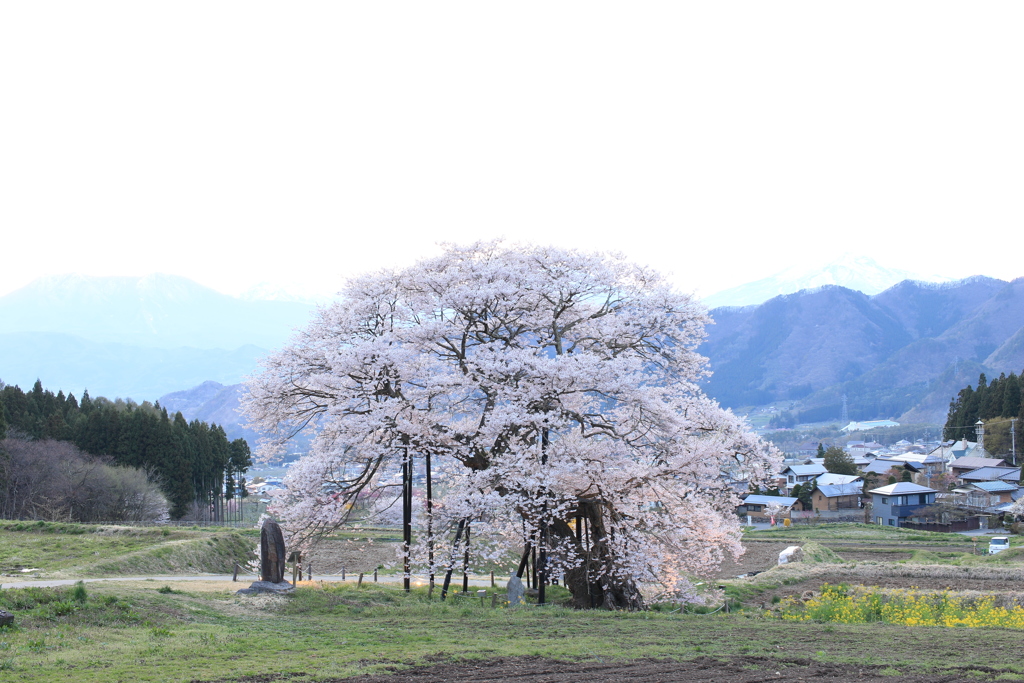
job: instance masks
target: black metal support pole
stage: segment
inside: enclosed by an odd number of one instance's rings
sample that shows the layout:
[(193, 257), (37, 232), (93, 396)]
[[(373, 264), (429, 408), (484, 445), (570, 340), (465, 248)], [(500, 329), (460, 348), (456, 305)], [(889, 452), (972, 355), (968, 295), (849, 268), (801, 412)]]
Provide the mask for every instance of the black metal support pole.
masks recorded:
[(432, 485), (431, 458), (429, 450), (425, 453), (426, 487), (427, 534), (428, 550), (429, 582), (431, 592), (435, 583), (434, 550), (434, 543), (432, 519)]
[(456, 536), (450, 562), (442, 586), (441, 599), (445, 601), (450, 582), (461, 537), (467, 520), (460, 520), (457, 530)]
[(470, 548), (470, 526), (468, 521), (465, 530), (465, 541), (466, 541), (463, 566), (463, 593), (468, 592), (468, 571)]
[(412, 458), (408, 446), (406, 446), (402, 472), (403, 480), (403, 531), (404, 573), (403, 586), (406, 593), (410, 592), (410, 579), (411, 567), (410, 558), (412, 535), (412, 490), (413, 486), (412, 477)]

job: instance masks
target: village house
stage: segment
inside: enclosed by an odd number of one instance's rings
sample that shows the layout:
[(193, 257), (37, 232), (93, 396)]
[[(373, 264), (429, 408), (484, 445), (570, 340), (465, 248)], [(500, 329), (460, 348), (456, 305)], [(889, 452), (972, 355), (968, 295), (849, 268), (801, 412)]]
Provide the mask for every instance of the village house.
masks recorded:
[(954, 459), (950, 464), (950, 470), (956, 478), (960, 478), (964, 474), (973, 470), (990, 467), (1002, 467), (1006, 466), (1005, 460), (998, 458), (967, 456)]
[(879, 461), (886, 462), (901, 463), (904, 465), (911, 464), (915, 471), (922, 472), (929, 476), (934, 476), (940, 474), (945, 471), (946, 463), (940, 456), (913, 450), (909, 450), (902, 453), (891, 455), (884, 458), (879, 458)]
[(818, 486), (827, 485), (844, 485), (855, 484), (863, 487), (864, 480), (861, 476), (855, 475), (844, 475), (827, 472), (818, 476), (815, 480)]
[(1017, 485), (1004, 481), (980, 481), (970, 483), (964, 486), (954, 489), (954, 504), (975, 508), (984, 509), (993, 508), (1004, 503), (1013, 503), (1013, 495), (1018, 489)]
[(935, 503), (936, 490), (908, 482), (899, 482), (869, 491), (872, 496), (872, 512), (877, 524), (900, 527), (905, 521), (916, 521), (923, 509)]
[(767, 512), (769, 506), (780, 506), (784, 509), (775, 516), (776, 520), (789, 518), (792, 511), (793, 506), (799, 503), (798, 498), (753, 494), (749, 494), (737, 508), (737, 513), (742, 516), (748, 516), (752, 522), (768, 522), (770, 518)]
[(781, 476), (785, 478), (785, 486), (787, 494), (791, 493), (794, 487), (798, 484), (802, 485), (810, 481), (815, 479), (820, 475), (827, 473), (827, 469), (823, 465), (813, 464), (811, 465), (792, 465), (782, 470)]
[(971, 470), (960, 475), (957, 479), (958, 482), (964, 485), (975, 482), (992, 481), (1000, 480), (1015, 484), (1019, 484), (1020, 476), (1020, 469), (1013, 467), (1004, 467), (990, 466)]
[(862, 490), (863, 482), (858, 483), (834, 484), (819, 485), (811, 495), (813, 511), (824, 511), (853, 510), (862, 508)]

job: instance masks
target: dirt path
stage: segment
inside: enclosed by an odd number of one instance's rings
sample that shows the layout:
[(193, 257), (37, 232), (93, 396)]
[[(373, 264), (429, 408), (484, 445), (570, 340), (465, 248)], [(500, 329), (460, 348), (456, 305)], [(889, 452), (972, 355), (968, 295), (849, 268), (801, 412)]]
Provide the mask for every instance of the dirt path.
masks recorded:
[[(764, 683), (768, 681), (786, 683), (809, 683), (813, 681), (855, 681), (859, 683), (977, 683), (979, 674), (999, 675), (997, 671), (965, 671), (961, 674), (881, 675), (880, 668), (860, 665), (821, 663), (799, 659), (786, 661), (755, 657), (739, 657), (724, 661), (707, 657), (687, 662), (644, 660), (629, 662), (568, 662), (535, 657), (517, 657), (485, 661), (442, 663), (400, 671), (391, 674), (360, 676), (342, 679), (324, 679), (322, 683), (419, 683), (513, 681), (521, 683), (575, 683), (579, 681), (629, 681), (635, 683)], [(270, 683), (287, 679), (274, 675), (225, 679), (218, 679), (218, 683)]]

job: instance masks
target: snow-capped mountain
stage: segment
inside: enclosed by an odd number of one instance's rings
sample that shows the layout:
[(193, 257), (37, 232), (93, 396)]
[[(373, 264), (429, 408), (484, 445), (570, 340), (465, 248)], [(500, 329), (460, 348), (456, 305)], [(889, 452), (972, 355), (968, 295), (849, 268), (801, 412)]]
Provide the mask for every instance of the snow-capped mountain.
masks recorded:
[(904, 280), (913, 280), (927, 282), (943, 282), (953, 280), (949, 277), (884, 267), (868, 256), (848, 254), (822, 266), (811, 263), (792, 266), (772, 276), (715, 293), (705, 298), (704, 303), (709, 307), (758, 305), (776, 296), (829, 285), (836, 285), (871, 295), (879, 293)]

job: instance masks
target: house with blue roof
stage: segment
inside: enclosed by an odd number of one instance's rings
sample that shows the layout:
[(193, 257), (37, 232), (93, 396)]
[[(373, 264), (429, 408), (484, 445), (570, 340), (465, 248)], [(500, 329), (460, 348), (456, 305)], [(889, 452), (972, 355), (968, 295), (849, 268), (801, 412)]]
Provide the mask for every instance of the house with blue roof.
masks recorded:
[(812, 506), (815, 511), (823, 511), (854, 510), (863, 508), (862, 497), (863, 480), (856, 483), (847, 483), (819, 485), (811, 495)]
[(958, 479), (964, 485), (976, 482), (991, 481), (1002, 481), (1019, 484), (1021, 468), (1009, 467), (982, 467), (964, 473), (959, 475)]
[(799, 499), (790, 497), (752, 494), (746, 497), (737, 508), (737, 514), (748, 516), (753, 521), (766, 522), (769, 518), (768, 509), (773, 506), (780, 506), (783, 510), (776, 515), (776, 519), (782, 519), (790, 517), (793, 506), (799, 504)]
[(935, 503), (935, 497), (938, 492), (934, 489), (909, 482), (900, 482), (869, 491), (872, 497), (872, 514), (875, 518), (877, 524), (899, 527), (906, 521), (920, 522), (921, 511)]

